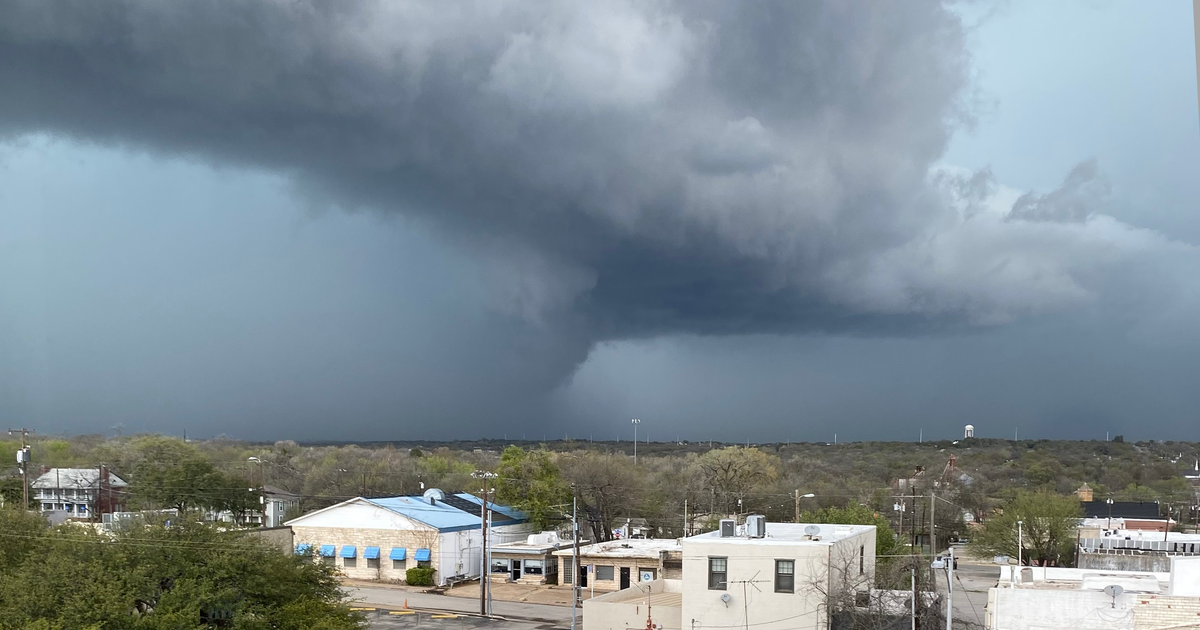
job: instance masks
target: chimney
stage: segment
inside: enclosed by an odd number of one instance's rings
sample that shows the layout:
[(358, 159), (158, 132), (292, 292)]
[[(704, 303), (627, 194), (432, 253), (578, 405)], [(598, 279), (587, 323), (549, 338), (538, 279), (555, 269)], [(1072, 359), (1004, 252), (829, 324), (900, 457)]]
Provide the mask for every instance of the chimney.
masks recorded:
[(97, 518), (102, 518), (102, 515), (113, 511), (111, 503), (111, 492), (109, 475), (109, 471), (106, 465), (100, 465), (99, 469), (98, 490), (96, 500), (95, 511), (98, 515)]

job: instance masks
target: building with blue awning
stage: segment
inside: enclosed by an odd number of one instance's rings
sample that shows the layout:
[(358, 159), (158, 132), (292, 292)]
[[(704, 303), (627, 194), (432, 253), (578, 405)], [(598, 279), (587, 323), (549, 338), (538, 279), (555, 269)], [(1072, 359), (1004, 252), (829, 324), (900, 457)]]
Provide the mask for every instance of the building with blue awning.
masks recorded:
[[(441, 585), (479, 577), (482, 563), (481, 498), (465, 493), (447, 493), (431, 488), (423, 496), (404, 496), (381, 498), (356, 498), (301, 516), (286, 523), (293, 531), (297, 554), (306, 555), (316, 548), (323, 562), (335, 564), (345, 576), (359, 579), (404, 580), (408, 569), (420, 566), (434, 569), (435, 581)], [(525, 514), (513, 508), (488, 502), (490, 521), (489, 546), (522, 540), (532, 531)], [(381, 557), (383, 548), (389, 550), (386, 560)]]

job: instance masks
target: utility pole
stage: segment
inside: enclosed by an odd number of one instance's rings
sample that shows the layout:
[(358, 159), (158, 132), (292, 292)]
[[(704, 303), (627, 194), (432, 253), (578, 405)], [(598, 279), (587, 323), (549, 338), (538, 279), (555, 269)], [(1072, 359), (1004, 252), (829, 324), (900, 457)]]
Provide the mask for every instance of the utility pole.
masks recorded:
[(930, 555), (933, 556), (936, 552), (936, 544), (935, 521), (934, 515), (935, 513), (935, 491), (931, 483), (930, 512)]
[(17, 460), (22, 474), (23, 496), (23, 501), (22, 510), (29, 510), (29, 496), (28, 469), (31, 458), (31, 452), (27, 443), (27, 434), (33, 432), (23, 427), (19, 429), (9, 429), (7, 433), (11, 436), (19, 432), (21, 439), (21, 448), (17, 455)]
[(572, 511), (573, 551), (572, 568), (573, 573), (572, 578), (572, 613), (571, 630), (577, 630), (577, 609), (579, 597), (579, 530), (577, 518), (577, 493), (574, 483), (571, 486), (573, 496)]
[(633, 440), (633, 454), (634, 464), (636, 467), (637, 461), (637, 427), (640, 423), (640, 419), (635, 418), (630, 421), (633, 426), (634, 439)]
[(915, 582), (915, 565), (910, 566), (910, 579), (912, 592), (911, 607), (910, 611), (911, 613), (911, 630), (916, 630), (916, 602), (917, 594)]
[(953, 610), (952, 609), (953, 584), (954, 574), (954, 556), (953, 547), (949, 547), (949, 557), (947, 567), (947, 592), (946, 615), (946, 630), (953, 630), (952, 625)]
[(490, 597), (490, 579), (488, 561), (488, 533), (489, 511), (488, 503), (489, 489), (489, 480), (497, 476), (495, 473), (484, 471), (476, 471), (472, 473), (472, 477), (482, 480), (481, 523), (482, 547), (480, 560), (481, 564), (480, 587), (480, 615), (487, 616), (489, 612), (487, 603)]
[(688, 527), (689, 523), (688, 518), (688, 500), (685, 496), (684, 507), (684, 521), (683, 536), (686, 537), (688, 536)]
[(800, 499), (805, 498), (812, 498), (816, 495), (812, 493), (807, 493), (803, 495), (800, 494), (798, 489), (794, 490), (795, 509), (794, 522), (799, 524), (801, 515), (800, 512)]

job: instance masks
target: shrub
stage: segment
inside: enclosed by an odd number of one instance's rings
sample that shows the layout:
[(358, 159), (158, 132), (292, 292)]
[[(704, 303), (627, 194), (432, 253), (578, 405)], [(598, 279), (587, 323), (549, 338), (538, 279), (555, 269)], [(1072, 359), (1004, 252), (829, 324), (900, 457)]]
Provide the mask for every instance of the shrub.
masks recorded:
[(427, 567), (415, 567), (406, 570), (406, 580), (409, 585), (420, 586), (433, 586), (434, 569)]

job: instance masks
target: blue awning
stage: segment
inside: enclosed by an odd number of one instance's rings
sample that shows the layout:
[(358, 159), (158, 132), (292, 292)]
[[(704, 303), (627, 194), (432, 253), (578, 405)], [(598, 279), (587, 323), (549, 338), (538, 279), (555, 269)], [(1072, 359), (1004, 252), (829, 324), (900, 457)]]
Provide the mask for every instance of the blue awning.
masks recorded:
[(430, 549), (417, 549), (414, 557), (416, 561), (430, 561)]
[(311, 555), (312, 549), (312, 545), (308, 543), (301, 543), (296, 546), (295, 551), (295, 555), (304, 555), (306, 556)]
[(340, 557), (345, 558), (352, 558), (356, 557), (356, 546), (350, 545), (344, 545), (341, 549)]
[(392, 547), (390, 554), (390, 559), (395, 560), (406, 560), (406, 548), (402, 548)]
[(366, 559), (378, 559), (380, 556), (380, 548), (376, 546), (369, 546), (365, 547), (363, 557)]
[(319, 550), (320, 556), (325, 557), (334, 557), (336, 554), (336, 545), (322, 545)]

